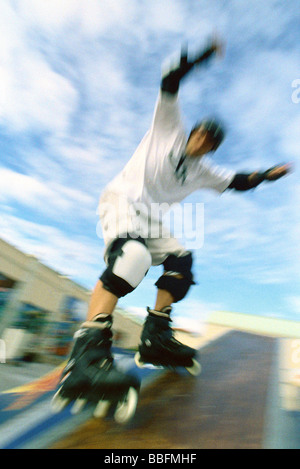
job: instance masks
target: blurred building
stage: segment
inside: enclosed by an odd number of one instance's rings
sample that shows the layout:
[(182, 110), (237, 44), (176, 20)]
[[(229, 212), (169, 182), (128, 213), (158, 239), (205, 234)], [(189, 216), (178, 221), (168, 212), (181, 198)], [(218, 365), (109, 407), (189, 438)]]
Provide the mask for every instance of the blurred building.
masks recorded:
[(7, 359), (46, 359), (48, 355), (64, 355), (69, 348), (74, 325), (84, 319), (87, 309), (90, 296), (90, 291), (43, 264), (35, 257), (22, 252), (0, 238), (0, 337), (5, 342)]

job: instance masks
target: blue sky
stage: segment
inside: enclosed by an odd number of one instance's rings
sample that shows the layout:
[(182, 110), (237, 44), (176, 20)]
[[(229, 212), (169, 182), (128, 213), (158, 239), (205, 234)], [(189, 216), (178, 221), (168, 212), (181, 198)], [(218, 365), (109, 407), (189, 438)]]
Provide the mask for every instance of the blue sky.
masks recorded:
[[(96, 233), (98, 198), (105, 186), (126, 163), (149, 126), (158, 90), (162, 63), (179, 51), (183, 42), (188, 42), (191, 52), (205, 45), (207, 37), (217, 32), (226, 44), (225, 58), (192, 75), (181, 88), (180, 97), (184, 121), (188, 130), (200, 117), (212, 114), (220, 116), (228, 128), (228, 139), (213, 157), (217, 163), (238, 171), (267, 169), (277, 163), (291, 161), (295, 163), (295, 173), (273, 184), (264, 184), (254, 191), (243, 194), (227, 192), (220, 197), (208, 192), (198, 192), (189, 197), (189, 202), (203, 202), (205, 209), (205, 235), (203, 248), (195, 252), (195, 274), (198, 284), (190, 292), (186, 300), (175, 307), (176, 317), (187, 315), (196, 321), (214, 309), (297, 319), (300, 313), (299, 239), (300, 235), (299, 209), (300, 201), (299, 165), (300, 153), (300, 104), (293, 82), (300, 79), (299, 59), (300, 45), (298, 1), (218, 0), (66, 0), (6, 0), (0, 7), (0, 236), (24, 251), (34, 254), (43, 262), (91, 289), (104, 266), (102, 258), (103, 244)], [(137, 311), (154, 303), (156, 278), (160, 275), (160, 268), (153, 268), (136, 291), (119, 304)]]

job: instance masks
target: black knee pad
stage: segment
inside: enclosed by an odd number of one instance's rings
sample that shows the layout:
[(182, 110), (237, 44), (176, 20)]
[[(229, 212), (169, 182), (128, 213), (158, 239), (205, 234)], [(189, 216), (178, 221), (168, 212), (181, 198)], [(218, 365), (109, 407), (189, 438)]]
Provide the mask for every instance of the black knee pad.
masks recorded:
[(191, 271), (192, 263), (192, 252), (186, 252), (186, 254), (182, 256), (178, 257), (174, 255), (170, 255), (163, 264), (165, 271), (163, 275), (159, 278), (155, 285), (160, 289), (167, 290), (173, 297), (175, 302), (182, 300), (186, 295), (191, 285), (196, 283), (193, 280), (193, 275)]
[(125, 238), (118, 238), (112, 243), (107, 255), (107, 268), (100, 278), (105, 289), (109, 291), (119, 298), (126, 295), (134, 290), (142, 280), (150, 268), (152, 261), (150, 253), (147, 248), (144, 239), (140, 238), (134, 238), (129, 235)]

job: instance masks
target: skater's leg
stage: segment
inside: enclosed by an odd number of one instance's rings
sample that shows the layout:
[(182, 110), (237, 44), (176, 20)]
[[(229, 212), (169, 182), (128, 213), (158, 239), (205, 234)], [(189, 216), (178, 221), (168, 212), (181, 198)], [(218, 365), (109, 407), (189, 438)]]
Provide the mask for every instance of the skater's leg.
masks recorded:
[(179, 301), (184, 298), (192, 283), (194, 283), (191, 271), (192, 259), (191, 252), (181, 256), (170, 255), (163, 263), (165, 271), (156, 284), (158, 290), (155, 309), (148, 308), (148, 314), (142, 331), (141, 340), (139, 351), (136, 355), (136, 362), (138, 366), (149, 363), (159, 366), (174, 367), (181, 366), (187, 368), (190, 373), (195, 375), (200, 373), (201, 368), (196, 359), (196, 350), (193, 349), (181, 343), (174, 338), (172, 329), (170, 325), (171, 320), (170, 316), (172, 311), (171, 304)]
[(157, 293), (156, 304), (155, 302), (155, 307), (154, 309), (158, 311), (162, 311), (162, 309), (168, 306), (171, 306), (174, 302), (174, 298), (172, 294), (166, 290), (158, 289)]
[(119, 421), (125, 421), (134, 414), (139, 386), (139, 381), (134, 375), (119, 370), (114, 361), (112, 354), (112, 313), (119, 298), (133, 291), (145, 276), (151, 264), (151, 256), (143, 240), (129, 239), (117, 239), (110, 251), (106, 268), (95, 288), (91, 299), (88, 314), (88, 319), (74, 336), (75, 340), (71, 356), (63, 373), (59, 389), (54, 399), (54, 405), (59, 411), (71, 401), (75, 401), (75, 409), (81, 408), (81, 403), (87, 401), (96, 404), (95, 416), (102, 416), (103, 404), (106, 409), (111, 401), (118, 406), (114, 417)]
[(112, 314), (116, 306), (118, 301), (118, 297), (105, 289), (101, 280), (99, 280), (96, 285), (92, 294), (87, 315), (87, 320), (91, 321), (98, 315), (104, 313), (108, 315)]
[(187, 251), (179, 256), (173, 254), (169, 255), (163, 263), (164, 269), (164, 274), (160, 277), (156, 283), (157, 289), (167, 291), (173, 298), (173, 302), (177, 302), (182, 300), (186, 295), (190, 288), (194, 283), (193, 279), (193, 275), (191, 270), (192, 266), (192, 254)]
[(93, 292), (90, 303), (88, 313), (88, 320), (93, 320), (99, 313), (112, 314), (119, 298), (124, 296), (134, 290), (143, 279), (151, 265), (151, 256), (142, 238), (132, 239), (128, 236), (127, 238), (118, 239), (113, 242), (107, 256), (107, 268), (103, 273), (100, 279), (97, 283)]

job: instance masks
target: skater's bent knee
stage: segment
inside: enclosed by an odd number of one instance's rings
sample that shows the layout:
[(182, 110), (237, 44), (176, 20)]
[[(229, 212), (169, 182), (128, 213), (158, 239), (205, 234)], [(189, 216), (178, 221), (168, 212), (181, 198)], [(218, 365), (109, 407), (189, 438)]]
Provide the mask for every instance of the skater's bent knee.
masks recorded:
[(119, 298), (126, 295), (135, 289), (143, 279), (151, 266), (152, 260), (150, 253), (145, 244), (144, 240), (141, 238), (133, 239), (135, 238), (127, 237), (129, 238), (116, 240), (109, 252), (107, 260), (108, 267), (100, 278), (105, 288)]
[(155, 285), (160, 289), (168, 291), (173, 297), (175, 302), (182, 300), (186, 295), (192, 284), (194, 284), (193, 275), (191, 271), (192, 265), (192, 256), (191, 252), (186, 252), (185, 255), (181, 256), (170, 255), (165, 261), (163, 265), (165, 270), (164, 274), (159, 278)]

